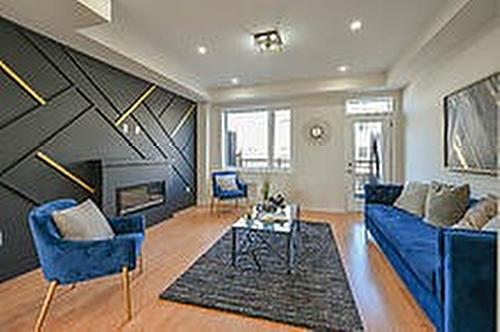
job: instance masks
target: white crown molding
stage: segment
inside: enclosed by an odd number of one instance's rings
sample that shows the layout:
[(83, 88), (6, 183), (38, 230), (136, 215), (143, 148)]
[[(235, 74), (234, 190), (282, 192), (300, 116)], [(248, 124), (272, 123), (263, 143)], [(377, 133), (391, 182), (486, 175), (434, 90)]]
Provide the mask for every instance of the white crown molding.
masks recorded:
[(240, 102), (257, 101), (279, 99), (317, 94), (337, 92), (353, 92), (385, 87), (386, 77), (384, 73), (375, 73), (373, 74), (352, 76), (348, 77), (298, 80), (256, 85), (244, 87), (240, 87), (218, 88), (209, 90), (211, 102), (215, 104), (222, 104)]
[(447, 54), (463, 41), (468, 39), (476, 33), (498, 14), (498, 9), (500, 0), (448, 0), (424, 31), (406, 51), (396, 64), (389, 70), (387, 80), (388, 86), (395, 87), (403, 87), (407, 85), (418, 78), (418, 76)]

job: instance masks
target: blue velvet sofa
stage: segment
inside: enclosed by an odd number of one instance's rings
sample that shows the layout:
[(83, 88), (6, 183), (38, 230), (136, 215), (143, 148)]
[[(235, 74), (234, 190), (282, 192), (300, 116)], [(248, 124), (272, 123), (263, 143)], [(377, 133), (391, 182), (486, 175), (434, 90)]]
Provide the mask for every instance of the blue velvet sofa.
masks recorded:
[(402, 192), (403, 187), (399, 185), (365, 185), (365, 227), (375, 240), (416, 300), (435, 326), (437, 331), (496, 331), (497, 234), (493, 232), (464, 230), (436, 227), (423, 221), (423, 219), (393, 206), (394, 202)]

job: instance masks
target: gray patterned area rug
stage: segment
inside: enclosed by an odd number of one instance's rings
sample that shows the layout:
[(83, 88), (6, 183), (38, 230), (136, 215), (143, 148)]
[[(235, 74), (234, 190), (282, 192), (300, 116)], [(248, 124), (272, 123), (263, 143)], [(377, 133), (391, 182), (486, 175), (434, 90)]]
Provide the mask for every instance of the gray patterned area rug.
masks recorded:
[[(232, 234), (229, 230), (180, 277), (159, 296), (163, 299), (217, 309), (294, 325), (320, 331), (362, 331), (363, 327), (347, 279), (337, 247), (328, 224), (301, 221), (301, 228), (299, 234), (299, 249), (296, 256), (298, 260), (294, 273), (288, 274), (286, 261), (274, 253), (266, 252), (265, 248), (259, 252), (257, 257), (262, 267), (260, 271), (255, 268), (253, 259), (243, 259), (234, 268), (231, 260), (232, 244)], [(275, 248), (286, 248), (286, 239), (277, 237), (273, 243)]]

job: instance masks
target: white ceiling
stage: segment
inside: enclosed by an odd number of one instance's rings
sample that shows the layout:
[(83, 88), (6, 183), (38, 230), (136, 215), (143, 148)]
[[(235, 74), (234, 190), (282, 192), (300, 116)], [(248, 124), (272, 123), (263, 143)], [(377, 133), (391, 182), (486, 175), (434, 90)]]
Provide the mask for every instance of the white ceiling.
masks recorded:
[[(444, 57), (457, 44), (470, 37), (496, 15), (500, 15), (500, 0), (215, 0), (54, 0), (34, 1), (0, 0), (0, 15), (51, 37), (111, 64), (190, 98), (201, 101), (222, 102), (260, 98), (291, 96), (334, 91), (361, 91), (404, 87), (421, 72), (422, 64), (433, 63), (439, 57)], [(252, 46), (251, 33), (273, 27), (280, 28), (287, 45), (285, 52), (277, 54), (259, 54)], [(349, 22), (354, 19), (362, 19), (363, 29), (358, 34), (349, 31)], [(196, 51), (199, 44), (208, 47), (208, 54), (201, 56)], [(106, 15), (100, 15), (100, 9), (112, 7), (112, 20)], [(338, 73), (338, 65), (347, 65), (352, 69), (346, 73)], [(232, 77), (237, 77), (241, 83), (237, 86), (231, 86)]]
[[(114, 15), (125, 16), (127, 24), (133, 25), (144, 38), (154, 45), (161, 56), (167, 57), (191, 70), (205, 88), (210, 88), (229, 85), (232, 77), (238, 77), (242, 85), (249, 85), (274, 82), (281, 82), (294, 79), (311, 79), (385, 72), (392, 66), (431, 19), (444, 0), (250, 0), (174, 0), (170, 1), (150, 0), (114, 0)], [(284, 54), (260, 54), (254, 51), (251, 40), (251, 33), (277, 26), (283, 34), (287, 45)], [(358, 33), (352, 33), (349, 29), (349, 22), (353, 19), (362, 19), (363, 29)], [(200, 56), (196, 51), (198, 45), (208, 46), (208, 55)], [(340, 65), (348, 65), (351, 69), (350, 73), (342, 74), (335, 69)]]

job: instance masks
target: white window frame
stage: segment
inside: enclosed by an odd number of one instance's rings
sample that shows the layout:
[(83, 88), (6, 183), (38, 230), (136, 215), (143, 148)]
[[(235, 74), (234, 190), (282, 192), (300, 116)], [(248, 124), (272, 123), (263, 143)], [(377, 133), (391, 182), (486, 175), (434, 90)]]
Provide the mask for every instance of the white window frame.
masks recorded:
[[(391, 115), (391, 116), (395, 113), (397, 105), (396, 104), (397, 100), (394, 96), (390, 95), (380, 94), (382, 95), (360, 96), (354, 97), (350, 97), (345, 100), (345, 112), (346, 116), (350, 117), (361, 116), (378, 116)], [(384, 100), (390, 102), (390, 109), (386, 111), (373, 112), (369, 111), (365, 112), (349, 112), (348, 107), (350, 101), (371, 102), (375, 102), (378, 100)]]
[[(255, 108), (233, 109), (228, 109), (222, 110), (221, 143), (222, 143), (221, 158), (222, 164), (225, 168), (246, 171), (252, 171), (269, 170), (274, 171), (289, 172), (292, 166), (291, 164), (292, 160), (292, 126), (290, 126), (290, 160), (288, 160), (288, 167), (281, 167), (279, 168), (274, 166), (275, 120), (275, 111), (288, 111), (290, 114), (290, 119), (292, 122), (292, 112), (290, 107), (274, 107), (270, 108), (266, 107), (257, 107)], [(231, 113), (252, 113), (256, 112), (266, 112), (268, 119), (268, 127), (267, 166), (263, 167), (240, 167), (227, 165), (226, 152), (227, 122), (228, 124), (227, 115)]]

